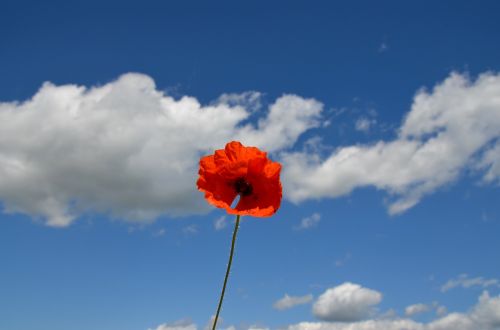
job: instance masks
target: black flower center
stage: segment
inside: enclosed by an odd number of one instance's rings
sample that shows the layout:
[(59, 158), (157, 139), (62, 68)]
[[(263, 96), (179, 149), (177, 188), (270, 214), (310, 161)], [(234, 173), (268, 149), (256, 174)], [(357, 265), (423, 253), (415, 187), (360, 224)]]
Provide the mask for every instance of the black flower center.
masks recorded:
[(247, 196), (251, 194), (252, 194), (253, 189), (251, 184), (243, 178), (240, 178), (236, 180), (234, 184), (234, 187), (237, 193), (241, 196)]

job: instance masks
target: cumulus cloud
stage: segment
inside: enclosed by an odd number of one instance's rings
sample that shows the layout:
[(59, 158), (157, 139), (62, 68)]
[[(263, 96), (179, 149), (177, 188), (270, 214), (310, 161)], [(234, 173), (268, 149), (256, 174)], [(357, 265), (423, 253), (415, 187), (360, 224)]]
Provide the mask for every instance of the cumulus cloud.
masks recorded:
[(476, 321), (486, 327), (491, 326), (500, 328), (500, 295), (496, 297), (491, 298), (488, 291), (484, 291), (480, 297), (478, 305), (474, 309), (471, 315)]
[(276, 99), (276, 102), (270, 106), (269, 112), (267, 117), (259, 121), (256, 128), (250, 124), (238, 128), (236, 134), (236, 140), (245, 141), (248, 145), (260, 146), (268, 151), (276, 151), (293, 145), (299, 136), (310, 128), (319, 126), (320, 122), (319, 120), (323, 105), (314, 99), (304, 99), (298, 96), (290, 95)]
[(275, 302), (273, 305), (274, 308), (280, 310), (284, 310), (289, 309), (296, 306), (310, 303), (313, 299), (313, 298), (312, 294), (310, 294), (302, 296), (290, 296), (287, 294), (285, 294), (284, 297)]
[(357, 321), (366, 318), (371, 314), (373, 307), (381, 302), (383, 296), (380, 292), (370, 289), (362, 287), (360, 285), (347, 282), (327, 290), (317, 299), (313, 306), (313, 314), (320, 319), (328, 321), (338, 321), (342, 322)]
[(311, 99), (306, 99), (293, 95), (284, 95), (272, 103), (256, 125), (246, 122), (251, 111), (244, 106), (255, 108), (260, 94), (224, 95), (215, 103), (203, 106), (195, 97), (172, 98), (159, 91), (150, 77), (142, 74), (126, 74), (111, 83), (90, 88), (73, 85), (56, 86), (46, 82), (31, 99), (24, 102), (0, 103), (0, 198), (4, 212), (27, 214), (50, 226), (65, 227), (87, 212), (101, 212), (123, 220), (146, 222), (164, 214), (172, 216), (208, 211), (200, 193), (194, 188), (199, 157), (225, 145), (228, 140), (237, 139), (245, 144), (257, 146), (271, 152), (283, 150), (292, 146), (303, 132), (318, 125), (323, 104)]
[(313, 214), (307, 217), (301, 219), (301, 220), (300, 224), (294, 227), (294, 229), (299, 230), (309, 229), (313, 227), (317, 226), (321, 219), (321, 215), (318, 213), (313, 213)]
[(410, 111), (404, 120), (395, 139), (391, 141), (379, 141), (371, 144), (340, 147), (326, 158), (310, 152), (291, 152), (283, 155), (284, 171), (283, 180), (289, 198), (295, 202), (313, 198), (336, 197), (348, 194), (358, 187), (373, 186), (388, 193), (392, 197), (389, 207), (389, 213), (394, 214), (400, 213), (414, 206), (425, 196), (439, 188), (454, 181), (467, 169), (479, 169), (485, 171), (484, 180), (488, 182), (498, 181), (500, 171), (500, 74), (484, 73), (474, 82), (464, 75), (453, 73), (446, 80), (436, 85), (432, 91), (421, 90), (416, 94)]
[(350, 322), (304, 322), (291, 325), (286, 329), (291, 330), (496, 330), (500, 329), (500, 296), (494, 297), (490, 297), (489, 293), (485, 290), (479, 298), (478, 303), (469, 311), (465, 313), (451, 313), (445, 316), (426, 323), (417, 322), (409, 319), (402, 319), (398, 318), (392, 319), (371, 319), (362, 321)]
[(500, 281), (497, 279), (491, 278), (493, 279), (486, 279), (482, 277), (477, 277), (471, 278), (466, 274), (461, 274), (456, 278), (448, 280), (445, 284), (441, 286), (441, 292), (445, 292), (452, 289), (457, 287), (468, 288), (472, 287), (477, 286), (484, 288), (492, 286), (500, 287)]

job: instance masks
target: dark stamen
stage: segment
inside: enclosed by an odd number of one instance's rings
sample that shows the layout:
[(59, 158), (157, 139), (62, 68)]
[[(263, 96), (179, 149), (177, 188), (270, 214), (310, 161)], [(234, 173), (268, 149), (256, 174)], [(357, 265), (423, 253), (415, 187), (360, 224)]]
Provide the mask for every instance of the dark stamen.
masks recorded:
[(253, 189), (251, 184), (243, 178), (240, 178), (235, 181), (234, 186), (236, 192), (242, 196), (247, 196), (251, 194)]

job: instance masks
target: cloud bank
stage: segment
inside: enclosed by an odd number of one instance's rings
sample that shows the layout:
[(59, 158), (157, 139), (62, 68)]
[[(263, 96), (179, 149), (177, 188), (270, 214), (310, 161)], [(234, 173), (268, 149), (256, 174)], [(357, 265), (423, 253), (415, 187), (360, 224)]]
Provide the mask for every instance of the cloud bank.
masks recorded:
[[(340, 320), (332, 322), (303, 322), (291, 325), (286, 328), (289, 330), (495, 330), (500, 329), (500, 296), (495, 297), (491, 297), (487, 291), (484, 291), (478, 300), (477, 304), (469, 311), (465, 313), (451, 313), (447, 315), (426, 323), (417, 322), (411, 319), (394, 317), (387, 319), (374, 317), (364, 320), (356, 320), (340, 322)], [(423, 308), (416, 308), (421, 311)]]
[[(285, 326), (281, 326), (275, 329), (298, 330), (496, 330), (500, 329), (500, 295), (492, 297), (488, 291), (483, 291), (475, 305), (465, 312), (454, 312), (446, 314), (446, 308), (435, 302), (431, 304), (413, 304), (404, 309), (404, 316), (398, 316), (396, 312), (391, 309), (383, 313), (376, 310), (382, 299), (382, 293), (348, 282), (328, 289), (316, 299), (313, 305), (313, 313), (320, 321), (302, 322)], [(173, 323), (164, 323), (151, 330), (196, 330), (199, 328), (190, 320), (181, 320)], [(309, 303), (312, 299), (312, 294), (301, 297), (286, 296), (276, 302), (275, 305), (282, 301), (283, 308), (274, 307), (278, 309), (286, 309), (298, 305), (294, 302)], [(410, 319), (415, 315), (435, 309), (437, 317), (433, 320), (421, 322)], [(241, 329), (245, 330), (266, 329), (272, 329), (265, 326), (231, 325), (224, 328), (228, 330)], [(208, 328), (212, 321), (210, 321), (204, 329)]]
[(0, 103), (0, 200), (4, 212), (26, 214), (47, 225), (61, 227), (68, 226), (83, 214), (98, 212), (121, 220), (148, 222), (162, 215), (173, 216), (205, 212), (210, 210), (194, 187), (199, 157), (225, 145), (230, 140), (239, 140), (248, 145), (255, 145), (273, 153), (283, 164), (284, 197), (296, 203), (310, 199), (333, 198), (351, 193), (356, 188), (374, 186), (390, 195), (389, 214), (401, 213), (417, 204), (423, 197), (456, 180), (465, 172), (480, 173), (482, 183), (500, 184), (500, 74), (484, 73), (474, 81), (464, 75), (453, 73), (431, 91), (421, 90), (415, 95), (411, 109), (403, 121), (394, 140), (339, 147), (325, 158), (318, 152), (323, 148), (308, 148), (301, 152), (292, 150), (300, 136), (309, 129), (321, 126), (323, 106), (320, 102), (294, 95), (281, 96), (259, 113), (259, 119), (254, 125), (249, 116), (262, 109), (259, 93), (225, 94), (211, 104), (203, 105), (194, 97), (173, 98), (158, 90), (150, 76), (131, 73), (105, 85), (88, 88), (74, 85), (56, 86), (46, 82), (31, 99), (24, 102)]

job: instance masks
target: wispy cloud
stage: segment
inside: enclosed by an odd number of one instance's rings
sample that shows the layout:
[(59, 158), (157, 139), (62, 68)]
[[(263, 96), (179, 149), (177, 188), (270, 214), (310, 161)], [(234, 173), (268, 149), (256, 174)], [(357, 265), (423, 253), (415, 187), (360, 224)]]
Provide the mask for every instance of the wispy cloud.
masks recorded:
[(182, 230), (184, 234), (193, 235), (197, 234), (199, 231), (198, 225), (192, 224), (183, 228)]
[(447, 313), (447, 309), (446, 307), (441, 305), (436, 301), (435, 301), (430, 304), (419, 303), (417, 304), (410, 305), (406, 307), (404, 312), (405, 316), (410, 317), (420, 314), (425, 313), (432, 311), (433, 311), (439, 316), (443, 316)]
[(420, 304), (414, 304), (406, 307), (405, 310), (405, 315), (408, 316), (414, 316), (414, 315), (423, 313), (428, 312), (431, 308), (432, 307), (426, 304), (418, 303)]
[(386, 42), (382, 42), (379, 46), (378, 48), (378, 52), (381, 53), (385, 52), (389, 50), (389, 46)]
[(153, 232), (152, 236), (155, 237), (160, 237), (165, 235), (166, 231), (164, 228), (160, 228), (162, 229), (158, 229), (157, 231)]
[(341, 258), (336, 260), (335, 262), (335, 266), (337, 267), (341, 267), (345, 265), (352, 257), (352, 254), (349, 252), (348, 252)]
[(442, 306), (437, 306), (436, 309), (436, 315), (441, 317), (447, 314), (448, 310), (447, 307), (440, 305)]
[(357, 119), (355, 123), (355, 129), (358, 131), (365, 133), (369, 133), (372, 127), (376, 124), (376, 120), (372, 118), (362, 117), (361, 117)]
[(476, 277), (472, 278), (467, 274), (461, 274), (456, 278), (448, 280), (445, 284), (441, 286), (441, 292), (445, 292), (457, 287), (468, 288), (475, 287), (475, 286), (483, 288), (492, 287), (490, 286), (500, 287), (500, 280), (495, 278), (487, 279), (480, 277)]
[(217, 231), (219, 231), (227, 227), (227, 221), (226, 216), (222, 216), (214, 220), (214, 229)]
[(296, 306), (310, 303), (313, 299), (313, 298), (312, 294), (310, 294), (302, 296), (290, 296), (286, 293), (285, 296), (274, 303), (273, 306), (276, 309), (280, 310), (284, 310), (289, 309)]
[(224, 104), (232, 106), (241, 106), (253, 112), (259, 110), (262, 106), (261, 100), (262, 98), (262, 93), (255, 91), (249, 91), (241, 93), (225, 93), (220, 96), (214, 104)]
[(318, 213), (313, 213), (313, 214), (307, 217), (302, 218), (299, 225), (295, 226), (294, 227), (295, 230), (301, 230), (310, 229), (318, 225), (321, 219), (321, 215)]

